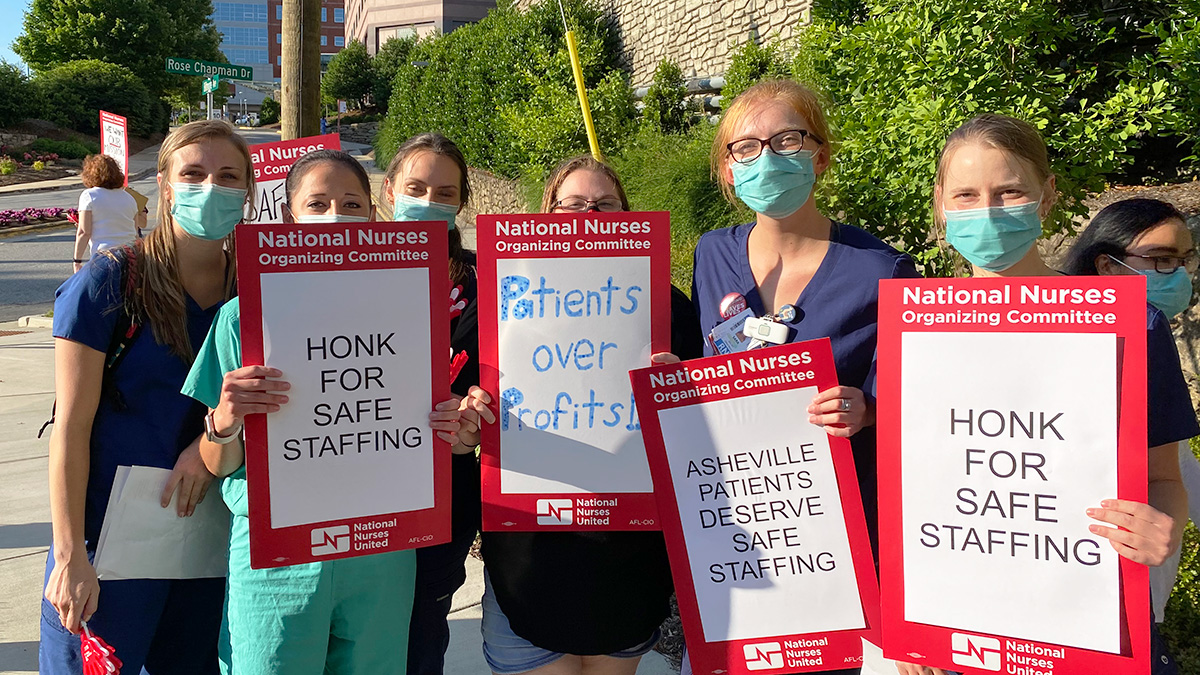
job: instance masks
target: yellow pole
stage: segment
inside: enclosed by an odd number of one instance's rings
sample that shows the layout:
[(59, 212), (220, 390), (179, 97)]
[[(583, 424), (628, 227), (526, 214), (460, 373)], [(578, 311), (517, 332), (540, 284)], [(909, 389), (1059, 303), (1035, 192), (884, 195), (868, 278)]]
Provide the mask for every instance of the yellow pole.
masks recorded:
[(603, 161), (603, 158), (594, 126), (589, 105), (574, 32), (569, 29), (566, 33), (566, 37), (575, 83), (592, 156), (598, 161)]

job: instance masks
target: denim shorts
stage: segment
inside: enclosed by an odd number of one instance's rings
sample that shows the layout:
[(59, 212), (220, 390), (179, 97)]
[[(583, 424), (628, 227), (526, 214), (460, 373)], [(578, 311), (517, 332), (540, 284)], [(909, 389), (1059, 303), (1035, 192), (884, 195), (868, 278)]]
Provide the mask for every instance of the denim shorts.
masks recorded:
[[(547, 650), (536, 646), (513, 632), (507, 619), (496, 600), (486, 568), (484, 573), (485, 591), (482, 600), (483, 617), (481, 624), (484, 657), (492, 671), (498, 675), (515, 675), (533, 670), (556, 661), (567, 654)], [(636, 658), (648, 653), (660, 639), (660, 633), (657, 628), (648, 640), (636, 646), (613, 653), (608, 655), (617, 658)]]

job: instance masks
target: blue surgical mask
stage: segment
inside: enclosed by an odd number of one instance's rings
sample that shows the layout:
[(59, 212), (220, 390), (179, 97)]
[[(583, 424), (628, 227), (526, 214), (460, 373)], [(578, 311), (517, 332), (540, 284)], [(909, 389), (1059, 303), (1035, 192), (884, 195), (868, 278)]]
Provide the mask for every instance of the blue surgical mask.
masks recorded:
[(1040, 201), (1008, 206), (943, 211), (946, 224), (946, 239), (956, 250), (975, 266), (991, 272), (999, 272), (1009, 268), (1022, 259), (1042, 234), (1039, 212)]
[(189, 235), (206, 240), (219, 240), (229, 235), (243, 218), (247, 190), (222, 186), (210, 183), (171, 183), (172, 193), (171, 216)]
[(1159, 273), (1153, 269), (1149, 270), (1135, 269), (1117, 258), (1109, 255), (1113, 261), (1145, 277), (1147, 281), (1147, 301), (1165, 314), (1171, 320), (1187, 309), (1190, 303), (1193, 289), (1190, 275), (1182, 265), (1168, 274)]
[(299, 224), (318, 223), (353, 223), (368, 222), (368, 217), (342, 214), (338, 214), (326, 213), (328, 214), (300, 215), (293, 216), (294, 222)]
[(448, 221), (448, 229), (455, 229), (455, 217), (458, 211), (459, 206), (423, 200), (407, 195), (397, 195), (395, 199), (393, 216), (395, 221)]
[(760, 155), (748, 164), (735, 162), (732, 167), (735, 193), (754, 212), (773, 218), (782, 218), (797, 212), (810, 198), (816, 177), (811, 153), (803, 151), (791, 156), (782, 156), (765, 147)]

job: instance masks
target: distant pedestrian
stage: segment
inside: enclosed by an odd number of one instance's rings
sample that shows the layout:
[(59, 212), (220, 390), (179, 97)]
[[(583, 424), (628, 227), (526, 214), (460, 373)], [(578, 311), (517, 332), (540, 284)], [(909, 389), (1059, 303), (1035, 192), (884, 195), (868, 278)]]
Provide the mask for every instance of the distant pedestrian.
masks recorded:
[(88, 155), (83, 162), (82, 180), (86, 189), (81, 193), (78, 204), (78, 221), (74, 254), (74, 271), (78, 271), (86, 261), (98, 251), (130, 243), (137, 238), (136, 220), (138, 211), (135, 199), (124, 190), (124, 175), (114, 159), (106, 155)]
[(328, 125), (327, 120), (323, 115), (320, 120), (320, 132), (323, 136), (328, 133)]

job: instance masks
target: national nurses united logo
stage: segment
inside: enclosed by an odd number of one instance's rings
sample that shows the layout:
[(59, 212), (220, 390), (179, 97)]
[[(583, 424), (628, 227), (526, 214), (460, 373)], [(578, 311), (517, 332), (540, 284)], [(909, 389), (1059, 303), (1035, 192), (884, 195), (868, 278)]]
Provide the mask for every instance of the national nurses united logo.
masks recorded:
[(965, 667), (996, 671), (1001, 670), (1001, 644), (999, 639), (962, 633), (952, 633), (952, 660), (954, 664)]
[(537, 524), (542, 525), (571, 525), (573, 521), (573, 504), (571, 499), (538, 499), (536, 504), (537, 512)]
[(312, 556), (322, 556), (349, 552), (351, 543), (350, 530), (348, 525), (320, 528), (314, 528), (311, 532)]
[(744, 645), (743, 650), (747, 669), (752, 671), (782, 669), (784, 665), (783, 652), (780, 642), (765, 642)]

